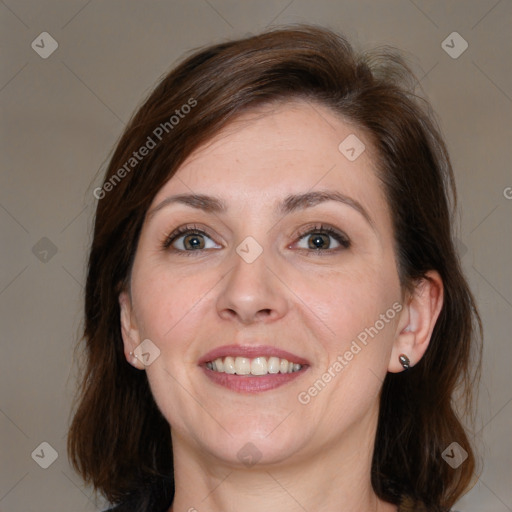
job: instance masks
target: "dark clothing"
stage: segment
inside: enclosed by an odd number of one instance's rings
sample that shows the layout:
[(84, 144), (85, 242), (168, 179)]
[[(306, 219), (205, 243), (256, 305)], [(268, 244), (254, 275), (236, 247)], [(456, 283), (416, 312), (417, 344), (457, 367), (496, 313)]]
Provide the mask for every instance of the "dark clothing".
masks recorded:
[(174, 497), (174, 482), (172, 478), (170, 479), (160, 479), (156, 482), (149, 483), (143, 486), (134, 494), (126, 497), (123, 501), (105, 512), (167, 512), (171, 505)]

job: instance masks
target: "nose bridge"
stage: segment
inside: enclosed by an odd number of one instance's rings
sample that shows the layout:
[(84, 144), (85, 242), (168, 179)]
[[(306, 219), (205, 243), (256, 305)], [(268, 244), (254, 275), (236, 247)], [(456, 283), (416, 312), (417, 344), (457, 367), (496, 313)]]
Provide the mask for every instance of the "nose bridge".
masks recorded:
[(271, 320), (279, 318), (286, 313), (287, 303), (285, 292), (270, 267), (272, 258), (270, 249), (265, 249), (252, 237), (247, 237), (236, 248), (233, 252), (230, 264), (231, 270), (225, 280), (217, 300), (217, 309), (220, 316), (232, 318), (237, 317), (242, 323), (250, 323), (257, 320)]

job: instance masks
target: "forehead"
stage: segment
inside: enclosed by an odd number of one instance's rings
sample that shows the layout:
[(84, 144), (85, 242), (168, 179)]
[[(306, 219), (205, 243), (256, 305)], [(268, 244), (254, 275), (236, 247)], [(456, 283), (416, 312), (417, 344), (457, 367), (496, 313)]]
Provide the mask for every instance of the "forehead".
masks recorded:
[(227, 203), (246, 207), (251, 203), (274, 202), (288, 194), (295, 194), (317, 189), (332, 189), (351, 196), (379, 215), (387, 210), (381, 184), (374, 169), (373, 149), (362, 132), (325, 106), (300, 100), (260, 107), (243, 114), (232, 121), (205, 144), (194, 151), (155, 197), (154, 204), (171, 194), (182, 193), (212, 194), (224, 198)]

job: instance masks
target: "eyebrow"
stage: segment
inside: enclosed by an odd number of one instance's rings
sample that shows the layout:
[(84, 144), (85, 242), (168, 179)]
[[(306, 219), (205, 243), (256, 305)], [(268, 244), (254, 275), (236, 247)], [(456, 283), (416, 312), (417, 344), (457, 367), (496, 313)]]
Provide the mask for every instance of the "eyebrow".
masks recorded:
[[(367, 222), (375, 229), (375, 223), (363, 206), (356, 200), (336, 191), (316, 191), (299, 194), (288, 195), (278, 206), (277, 212), (283, 215), (299, 210), (303, 210), (328, 201), (334, 201), (342, 203), (352, 208), (362, 215)], [(167, 197), (163, 200), (148, 213), (148, 220), (152, 218), (157, 212), (170, 205), (175, 204), (183, 204), (206, 212), (217, 213), (225, 213), (228, 209), (224, 201), (220, 198), (203, 194), (180, 194)]]
[(302, 194), (287, 196), (280, 206), (279, 209), (282, 214), (287, 214), (297, 210), (302, 210), (327, 201), (334, 201), (342, 203), (349, 206), (361, 214), (374, 229), (375, 225), (372, 219), (364, 207), (356, 200), (337, 191), (316, 191)]
[(225, 204), (221, 199), (211, 196), (200, 194), (180, 194), (167, 197), (162, 201), (148, 213), (148, 219), (152, 218), (157, 212), (172, 204), (183, 204), (206, 212), (219, 213), (227, 212), (227, 208)]

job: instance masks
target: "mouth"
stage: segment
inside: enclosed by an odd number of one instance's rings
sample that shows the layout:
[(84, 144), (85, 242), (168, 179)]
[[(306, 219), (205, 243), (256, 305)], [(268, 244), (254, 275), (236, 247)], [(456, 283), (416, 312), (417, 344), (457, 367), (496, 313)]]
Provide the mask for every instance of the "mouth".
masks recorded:
[(210, 370), (221, 373), (230, 374), (243, 375), (260, 376), (272, 374), (283, 374), (292, 373), (302, 370), (302, 365), (298, 363), (294, 363), (284, 358), (280, 358), (273, 356), (268, 358), (263, 356), (259, 356), (252, 359), (244, 357), (239, 357), (227, 356), (224, 358), (218, 358), (214, 361), (207, 362), (205, 366)]
[(217, 384), (238, 392), (254, 393), (274, 389), (294, 380), (306, 371), (309, 367), (309, 363), (304, 359), (291, 353), (267, 346), (250, 346), (232, 345), (218, 348), (210, 352), (200, 359), (199, 364), (207, 376)]

